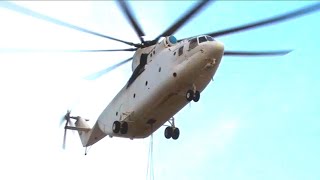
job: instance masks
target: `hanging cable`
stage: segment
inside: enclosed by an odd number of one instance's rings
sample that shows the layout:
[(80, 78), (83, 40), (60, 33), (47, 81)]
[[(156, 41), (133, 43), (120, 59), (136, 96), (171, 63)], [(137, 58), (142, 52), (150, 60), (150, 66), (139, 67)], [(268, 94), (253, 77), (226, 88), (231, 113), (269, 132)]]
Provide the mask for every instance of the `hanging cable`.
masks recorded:
[[(147, 171), (146, 176), (146, 180), (154, 180), (154, 174), (153, 159), (153, 132), (150, 137), (149, 148), (148, 156)], [(153, 130), (152, 125), (151, 126), (151, 130)]]

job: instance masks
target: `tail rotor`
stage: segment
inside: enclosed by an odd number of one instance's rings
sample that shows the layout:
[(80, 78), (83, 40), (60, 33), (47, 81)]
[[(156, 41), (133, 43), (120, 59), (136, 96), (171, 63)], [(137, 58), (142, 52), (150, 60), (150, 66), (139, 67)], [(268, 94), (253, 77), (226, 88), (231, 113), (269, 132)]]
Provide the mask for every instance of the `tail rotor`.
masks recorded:
[(75, 126), (74, 125), (72, 122), (71, 120), (70, 122), (71, 117), (73, 119), (75, 119), (75, 117), (70, 116), (71, 112), (69, 109), (67, 112), (61, 120), (60, 124), (61, 126), (63, 122), (66, 121), (64, 129), (63, 143), (62, 148), (65, 149), (66, 147), (66, 142), (67, 128), (70, 123), (71, 126)]
[[(72, 130), (74, 134), (76, 132), (74, 131), (81, 132), (87, 132), (91, 130), (90, 126), (86, 123), (87, 121), (88, 123), (89, 119), (82, 118), (79, 116), (71, 116), (71, 112), (69, 109), (66, 114), (61, 118), (60, 125), (61, 127), (65, 120), (64, 132), (62, 148), (65, 149), (66, 147), (66, 142), (67, 130)], [(87, 137), (83, 136), (85, 135), (81, 133), (79, 133), (81, 140), (83, 144), (87, 144)], [(73, 119), (74, 121), (70, 120)], [(75, 120), (75, 124), (74, 122)]]

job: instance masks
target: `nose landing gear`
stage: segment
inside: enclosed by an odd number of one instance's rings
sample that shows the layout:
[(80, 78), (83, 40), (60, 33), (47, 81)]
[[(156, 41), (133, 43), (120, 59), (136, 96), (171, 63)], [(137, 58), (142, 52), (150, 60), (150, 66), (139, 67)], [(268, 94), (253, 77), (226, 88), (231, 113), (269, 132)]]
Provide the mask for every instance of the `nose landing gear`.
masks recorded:
[(188, 102), (189, 100), (189, 102), (193, 100), (194, 102), (198, 102), (200, 98), (200, 92), (196, 90), (197, 91), (189, 90), (188, 90), (186, 94), (186, 98)]

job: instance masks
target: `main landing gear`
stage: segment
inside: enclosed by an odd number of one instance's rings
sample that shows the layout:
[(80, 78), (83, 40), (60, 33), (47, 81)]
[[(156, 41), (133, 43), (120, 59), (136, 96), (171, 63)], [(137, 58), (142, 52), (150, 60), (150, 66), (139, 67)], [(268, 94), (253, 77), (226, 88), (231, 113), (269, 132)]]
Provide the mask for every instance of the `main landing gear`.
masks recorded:
[(122, 122), (118, 121), (114, 121), (112, 129), (114, 133), (118, 133), (120, 132), (122, 134), (126, 134), (128, 131), (128, 123), (124, 121)]
[(179, 128), (173, 127), (168, 126), (165, 130), (164, 134), (167, 139), (170, 139), (171, 138), (175, 140), (179, 138), (180, 133)]
[(173, 139), (175, 140), (179, 138), (180, 132), (179, 128), (175, 127), (174, 123), (174, 119), (173, 117), (167, 121), (170, 123), (170, 126), (166, 127), (164, 134), (164, 136), (168, 139), (172, 138)]

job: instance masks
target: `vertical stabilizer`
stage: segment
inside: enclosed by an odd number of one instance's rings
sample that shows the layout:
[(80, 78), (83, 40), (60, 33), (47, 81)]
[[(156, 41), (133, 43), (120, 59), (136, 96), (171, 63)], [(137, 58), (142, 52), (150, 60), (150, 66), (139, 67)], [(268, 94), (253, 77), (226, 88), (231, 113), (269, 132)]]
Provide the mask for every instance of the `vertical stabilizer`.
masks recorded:
[(88, 143), (89, 137), (90, 139), (91, 130), (90, 126), (87, 124), (86, 120), (80, 117), (78, 117), (77, 121), (75, 123), (76, 129), (78, 132), (83, 146), (86, 147)]
[(100, 129), (98, 121), (91, 129), (90, 127), (87, 123), (86, 120), (80, 117), (78, 117), (76, 123), (75, 121), (75, 125), (74, 130), (77, 130), (79, 134), (83, 147), (91, 146), (92, 145), (107, 135)]

